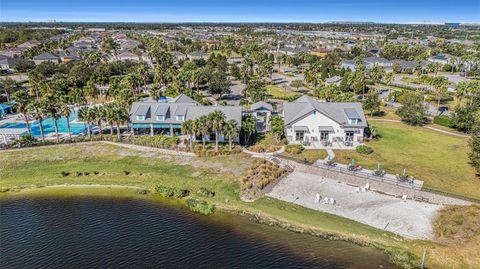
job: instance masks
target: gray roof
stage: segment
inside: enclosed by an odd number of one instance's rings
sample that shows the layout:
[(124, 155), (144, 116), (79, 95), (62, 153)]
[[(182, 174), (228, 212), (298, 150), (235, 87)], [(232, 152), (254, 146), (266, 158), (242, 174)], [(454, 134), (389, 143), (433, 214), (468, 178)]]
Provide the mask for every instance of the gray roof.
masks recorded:
[(180, 94), (180, 95), (176, 97), (171, 101), (174, 103), (191, 103), (198, 104), (198, 102), (194, 100), (190, 97), (184, 94)]
[[(171, 102), (160, 102), (150, 101), (134, 102), (131, 107), (130, 112), (130, 122), (135, 123), (143, 123), (147, 124), (154, 123), (163, 123), (170, 124), (168, 123), (180, 124), (184, 121), (177, 121), (175, 116), (184, 116), (184, 120), (194, 119), (211, 113), (217, 110), (222, 111), (225, 115), (227, 120), (233, 119), (239, 124), (241, 124), (242, 118), (242, 107), (238, 106), (202, 106), (188, 96), (179, 96)], [(164, 116), (164, 120), (159, 122), (155, 116)], [(145, 120), (137, 120), (136, 116), (145, 116)]]
[[(367, 122), (362, 107), (360, 103), (346, 102), (347, 103), (327, 102), (320, 102), (310, 96), (304, 95), (293, 102), (285, 102), (283, 106), (283, 112), (285, 123), (285, 125), (290, 125), (310, 114), (314, 111), (317, 111), (322, 114), (343, 126), (362, 127), (367, 127)], [(351, 116), (353, 115), (357, 116), (360, 120), (358, 124), (354, 124), (352, 125), (348, 123), (348, 119), (347, 111)]]
[(263, 101), (262, 101), (255, 103), (251, 105), (251, 110), (258, 110), (263, 108), (269, 110), (269, 111), (273, 111), (273, 109), (272, 105)]
[(41, 54), (34, 57), (32, 58), (35, 60), (57, 60), (60, 58), (56, 55), (48, 52), (45, 52)]
[(14, 58), (3, 55), (0, 55), (0, 65), (8, 66), (10, 68), (14, 66), (19, 58)]
[(357, 113), (356, 109), (352, 108), (345, 108), (344, 111), (347, 116), (348, 119), (360, 119), (360, 115)]
[(190, 57), (208, 57), (208, 54), (202, 51), (194, 51), (190, 53), (187, 55)]
[(242, 122), (242, 107), (240, 106), (193, 106), (195, 107), (190, 107), (189, 106), (187, 115), (186, 120), (193, 119), (206, 115), (218, 110), (224, 113), (227, 121), (232, 119), (236, 121), (240, 126)]
[(335, 76), (328, 78), (325, 80), (327, 84), (328, 83), (334, 83), (338, 82), (342, 80), (342, 77), (338, 76)]

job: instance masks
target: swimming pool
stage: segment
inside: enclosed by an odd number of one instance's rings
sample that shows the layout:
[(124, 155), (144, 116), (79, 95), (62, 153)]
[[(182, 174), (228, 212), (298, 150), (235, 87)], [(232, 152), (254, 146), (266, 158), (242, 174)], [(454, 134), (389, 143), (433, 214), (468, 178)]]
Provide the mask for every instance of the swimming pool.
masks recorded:
[[(86, 124), (80, 123), (70, 123), (78, 118), (76, 114), (72, 114), (69, 118), (71, 133), (74, 134), (80, 134), (85, 133), (87, 128)], [(55, 133), (53, 119), (49, 117), (44, 119), (42, 123), (44, 134), (45, 136), (51, 133)], [(57, 120), (57, 125), (59, 133), (68, 133), (67, 120), (65, 117), (62, 117)], [(38, 121), (30, 124), (31, 134), (36, 137), (41, 137), (40, 130)], [(2, 128), (27, 128), (26, 123), (8, 123), (0, 126), (0, 130)], [(25, 134), (29, 133), (26, 130)]]

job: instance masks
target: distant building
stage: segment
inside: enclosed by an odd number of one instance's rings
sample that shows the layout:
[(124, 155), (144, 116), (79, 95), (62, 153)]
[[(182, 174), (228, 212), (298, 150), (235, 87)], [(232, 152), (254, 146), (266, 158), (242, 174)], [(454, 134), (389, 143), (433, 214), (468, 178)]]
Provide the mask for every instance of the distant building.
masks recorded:
[(208, 59), (209, 56), (208, 53), (202, 52), (204, 51), (194, 51), (192, 52), (187, 54), (187, 57), (191, 60), (205, 59), (204, 60)]
[(120, 61), (133, 61), (137, 62), (140, 61), (140, 57), (132, 52), (126, 51), (125, 52), (118, 54), (116, 58)]
[(206, 43), (207, 49), (210, 50), (218, 50), (220, 48), (221, 42), (217, 40), (208, 40)]
[(310, 51), (310, 54), (324, 58), (326, 56), (331, 52), (331, 50), (326, 48), (315, 48)]
[(33, 58), (34, 63), (38, 65), (44, 62), (48, 62), (59, 63), (61, 59), (60, 58), (58, 55), (48, 52), (45, 52), (41, 54), (34, 57)]
[(451, 56), (447, 55), (435, 55), (437, 56), (433, 56), (427, 59), (427, 61), (435, 63), (442, 64), (440, 65), (450, 64), (451, 60)]

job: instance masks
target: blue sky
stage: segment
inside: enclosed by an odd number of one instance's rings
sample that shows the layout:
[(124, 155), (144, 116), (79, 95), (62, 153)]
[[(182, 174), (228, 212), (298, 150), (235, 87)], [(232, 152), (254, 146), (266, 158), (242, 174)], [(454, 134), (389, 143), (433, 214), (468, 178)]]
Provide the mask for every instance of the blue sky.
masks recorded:
[(312, 22), (345, 21), (404, 22), (418, 22), (422, 21), (441, 22), (480, 22), (480, 0), (287, 0), (186, 0), (182, 1), (172, 0), (55, 0), (48, 1), (42, 0), (0, 0), (0, 21), (41, 21), (50, 20), (79, 22), (83, 21), (94, 22)]

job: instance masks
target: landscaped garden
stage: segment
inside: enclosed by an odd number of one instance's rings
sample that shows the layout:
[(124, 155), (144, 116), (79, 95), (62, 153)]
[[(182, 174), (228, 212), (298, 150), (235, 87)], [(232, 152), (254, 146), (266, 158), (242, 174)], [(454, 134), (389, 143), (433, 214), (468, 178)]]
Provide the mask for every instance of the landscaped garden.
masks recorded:
[(374, 121), (372, 123), (380, 132), (382, 138), (365, 143), (375, 151), (371, 154), (367, 155), (360, 154), (354, 151), (335, 151), (336, 160), (343, 163), (350, 163), (353, 157), (357, 164), (370, 169), (376, 169), (379, 162), (382, 169), (394, 174), (401, 174), (405, 168), (408, 174), (424, 181), (426, 187), (438, 190), (480, 199), (480, 190), (478, 186), (480, 178), (476, 177), (474, 169), (470, 166), (468, 156), (468, 138), (456, 137), (420, 127), (409, 126), (403, 123)]

